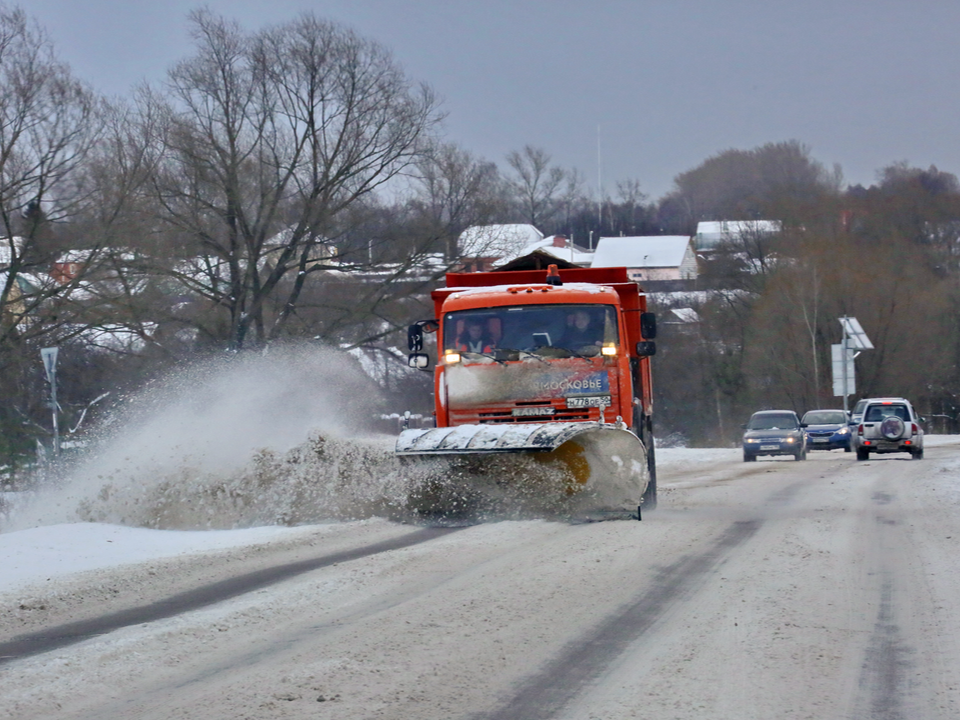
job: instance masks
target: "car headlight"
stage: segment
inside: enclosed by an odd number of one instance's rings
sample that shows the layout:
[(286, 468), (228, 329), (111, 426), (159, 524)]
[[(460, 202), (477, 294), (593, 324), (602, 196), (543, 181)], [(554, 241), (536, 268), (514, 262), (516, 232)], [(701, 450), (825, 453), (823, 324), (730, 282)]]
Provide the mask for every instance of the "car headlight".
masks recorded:
[(760, 442), (760, 440), (755, 438), (746, 438), (743, 440), (747, 443), (756, 443)]
[(843, 427), (837, 431), (837, 434), (842, 435), (846, 435), (850, 433), (850, 431), (849, 427)]
[(788, 443), (791, 443), (795, 442), (796, 439), (793, 437), (788, 437), (784, 438), (784, 441)]

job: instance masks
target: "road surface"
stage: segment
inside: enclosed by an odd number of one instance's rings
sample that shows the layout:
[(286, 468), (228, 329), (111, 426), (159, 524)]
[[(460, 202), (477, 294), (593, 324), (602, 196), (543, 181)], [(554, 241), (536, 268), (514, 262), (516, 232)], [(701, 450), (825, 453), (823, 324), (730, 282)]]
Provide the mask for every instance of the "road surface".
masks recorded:
[(806, 463), (778, 458), (743, 464), (738, 451), (665, 451), (660, 475), (660, 507), (642, 520), (576, 524), (543, 520), (500, 522), (433, 531), (378, 519), (318, 526), (292, 541), (89, 573), (55, 585), (32, 587), (29, 598), (2, 597), (0, 717), (119, 719), (357, 718), (514, 720), (823, 718), (920, 719), (960, 716), (960, 448), (954, 437), (928, 447), (923, 462), (892, 455), (857, 463), (852, 453), (811, 453)]

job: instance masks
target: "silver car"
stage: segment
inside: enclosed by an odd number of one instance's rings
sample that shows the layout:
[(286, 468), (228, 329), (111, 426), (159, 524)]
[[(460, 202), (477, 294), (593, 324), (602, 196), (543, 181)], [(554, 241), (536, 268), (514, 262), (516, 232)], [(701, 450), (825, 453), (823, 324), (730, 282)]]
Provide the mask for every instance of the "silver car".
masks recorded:
[(868, 460), (871, 453), (883, 454), (901, 452), (909, 452), (914, 460), (923, 459), (923, 430), (921, 426), (923, 419), (916, 414), (910, 402), (903, 398), (869, 398), (864, 405), (862, 418), (854, 433), (857, 460)]
[(851, 427), (854, 433), (862, 420), (864, 410), (868, 401), (867, 399), (861, 399), (856, 404), (850, 413), (848, 423)]

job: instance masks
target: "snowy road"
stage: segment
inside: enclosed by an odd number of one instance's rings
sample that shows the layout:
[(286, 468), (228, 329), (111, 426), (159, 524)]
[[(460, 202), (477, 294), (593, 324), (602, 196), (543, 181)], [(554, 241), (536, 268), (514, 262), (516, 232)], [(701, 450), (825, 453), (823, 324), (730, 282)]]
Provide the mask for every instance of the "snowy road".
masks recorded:
[[(892, 455), (862, 463), (845, 453), (811, 453), (807, 463), (776, 459), (744, 464), (735, 450), (662, 451), (660, 508), (643, 519), (576, 525), (543, 521), (489, 523), (421, 537), (415, 527), (377, 520), (296, 528), (259, 544), (147, 561), (121, 570), (106, 568), (22, 587), (1, 596), (0, 643), (127, 611), (132, 624), (86, 640), (0, 664), (0, 718), (332, 718), (494, 719), (747, 718), (960, 718), (960, 446), (955, 438), (939, 438), (921, 463)], [(164, 617), (134, 614), (174, 596), (269, 568), (300, 563), (300, 572), (218, 602)]]

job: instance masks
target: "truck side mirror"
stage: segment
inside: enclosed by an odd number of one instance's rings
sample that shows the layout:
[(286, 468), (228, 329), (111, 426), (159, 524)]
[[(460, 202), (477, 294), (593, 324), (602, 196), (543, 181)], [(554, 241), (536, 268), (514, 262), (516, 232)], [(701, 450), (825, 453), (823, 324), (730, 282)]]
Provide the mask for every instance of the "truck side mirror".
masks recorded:
[(636, 346), (637, 355), (640, 357), (648, 357), (656, 354), (656, 343), (652, 341), (639, 341)]
[(411, 353), (418, 353), (423, 347), (423, 335), (421, 326), (418, 322), (408, 327), (408, 348)]
[(435, 333), (439, 328), (439, 322), (434, 318), (429, 320), (422, 320), (413, 324), (408, 327), (408, 347), (410, 352), (416, 353), (423, 349), (423, 333)]
[(652, 340), (656, 338), (657, 331), (655, 314), (651, 312), (645, 312), (640, 314), (640, 321), (641, 337), (646, 340)]
[(429, 354), (421, 353), (413, 353), (408, 356), (408, 366), (412, 368), (421, 370), (429, 368), (430, 360)]

